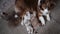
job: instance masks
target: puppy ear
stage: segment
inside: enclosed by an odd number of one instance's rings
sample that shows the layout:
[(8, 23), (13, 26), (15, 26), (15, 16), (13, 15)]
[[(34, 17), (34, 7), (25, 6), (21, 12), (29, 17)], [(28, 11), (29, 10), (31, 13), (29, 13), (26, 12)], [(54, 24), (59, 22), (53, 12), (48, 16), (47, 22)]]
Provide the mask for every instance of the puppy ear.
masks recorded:
[(53, 9), (56, 5), (56, 3), (55, 2), (51, 2), (49, 8), (49, 9)]

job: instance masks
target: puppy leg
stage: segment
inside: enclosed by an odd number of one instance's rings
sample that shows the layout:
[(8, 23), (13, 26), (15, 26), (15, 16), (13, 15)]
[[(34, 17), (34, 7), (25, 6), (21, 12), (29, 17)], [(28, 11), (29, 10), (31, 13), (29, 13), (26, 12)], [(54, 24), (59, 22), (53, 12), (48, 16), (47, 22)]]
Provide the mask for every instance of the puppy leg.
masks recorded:
[(33, 34), (33, 27), (31, 25), (30, 21), (28, 20), (24, 23), (27, 30), (28, 34)]
[(49, 22), (50, 21), (50, 17), (48, 13), (46, 16), (46, 18)]
[(26, 27), (28, 34), (33, 34), (33, 28), (31, 26), (27, 25)]
[(21, 25), (24, 25), (23, 19), (22, 18)]
[(42, 25), (45, 25), (45, 21), (43, 16), (40, 16), (39, 19), (41, 21)]
[(33, 27), (31, 26), (30, 19), (31, 19), (30, 16), (31, 18), (29, 11), (27, 11), (26, 14), (27, 17), (24, 17), (28, 20), (27, 21), (25, 24), (26, 28), (27, 28), (28, 34), (33, 34)]
[(30, 13), (28, 12), (26, 12), (26, 16), (25, 14), (24, 19), (21, 24), (23, 25), (24, 24), (27, 30), (28, 34), (33, 34), (33, 29), (30, 22), (29, 23), (30, 17)]
[(37, 16), (39, 20), (40, 22), (41, 20), (42, 25), (45, 25), (45, 22), (44, 17), (43, 17), (41, 12), (38, 12), (37, 15), (39, 16)]

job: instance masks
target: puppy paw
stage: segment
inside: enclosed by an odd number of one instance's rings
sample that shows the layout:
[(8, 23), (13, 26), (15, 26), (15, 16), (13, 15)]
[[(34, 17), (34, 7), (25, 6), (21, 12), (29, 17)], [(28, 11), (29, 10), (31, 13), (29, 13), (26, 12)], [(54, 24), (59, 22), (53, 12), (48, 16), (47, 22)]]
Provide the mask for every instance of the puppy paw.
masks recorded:
[(41, 21), (42, 25), (45, 25), (45, 21), (43, 16), (40, 16), (39, 19)]

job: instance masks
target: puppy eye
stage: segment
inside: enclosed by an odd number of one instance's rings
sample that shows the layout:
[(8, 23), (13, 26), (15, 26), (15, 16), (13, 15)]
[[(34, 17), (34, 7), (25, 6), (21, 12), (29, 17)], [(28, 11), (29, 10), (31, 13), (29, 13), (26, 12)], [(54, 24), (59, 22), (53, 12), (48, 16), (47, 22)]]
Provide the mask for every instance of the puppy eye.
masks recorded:
[(1, 14), (5, 15), (9, 15), (7, 13), (4, 12)]
[(4, 11), (3, 14), (6, 14)]
[(2, 13), (5, 14), (5, 12)]

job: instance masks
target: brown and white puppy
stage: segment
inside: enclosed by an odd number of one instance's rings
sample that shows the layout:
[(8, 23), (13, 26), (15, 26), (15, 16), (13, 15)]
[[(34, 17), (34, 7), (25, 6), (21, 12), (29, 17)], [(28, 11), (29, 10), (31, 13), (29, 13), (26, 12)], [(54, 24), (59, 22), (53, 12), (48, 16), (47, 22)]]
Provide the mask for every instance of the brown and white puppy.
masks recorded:
[[(34, 13), (33, 12), (36, 11), (37, 7), (37, 0), (16, 0), (15, 7), (15, 12), (19, 15), (21, 15), (18, 17), (22, 17), (22, 22), (21, 23), (23, 26), (24, 24), (27, 30), (28, 34), (33, 34), (33, 26), (32, 28), (33, 24), (32, 26), (30, 21), (31, 17), (30, 13)], [(32, 11), (32, 10), (33, 10), (34, 11)]]
[[(42, 25), (45, 25), (45, 20), (43, 16), (45, 16), (46, 17), (47, 21), (50, 21), (50, 15), (49, 14), (50, 14), (50, 9), (54, 8), (55, 4), (54, 0), (41, 0), (38, 4), (39, 7), (38, 8), (42, 14), (42, 15), (40, 14), (40, 17), (39, 14), (38, 15), (39, 20), (41, 21)], [(39, 3), (41, 3), (39, 4)], [(39, 12), (38, 13), (39, 13)]]

